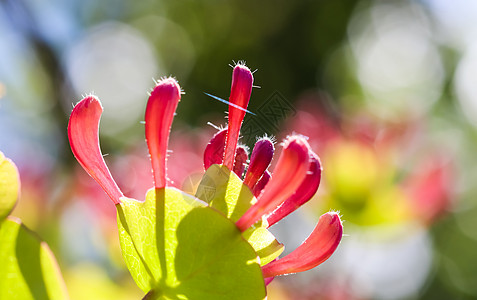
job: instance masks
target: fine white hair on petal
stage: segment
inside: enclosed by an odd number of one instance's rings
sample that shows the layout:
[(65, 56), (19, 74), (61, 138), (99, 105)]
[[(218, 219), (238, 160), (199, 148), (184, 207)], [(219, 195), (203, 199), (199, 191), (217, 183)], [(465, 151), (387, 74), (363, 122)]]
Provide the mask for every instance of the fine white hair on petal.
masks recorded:
[(264, 133), (264, 135), (262, 136), (257, 136), (256, 138), (256, 142), (262, 139), (266, 139), (270, 141), (273, 145), (275, 145), (277, 141), (276, 137), (273, 134), (269, 135), (268, 133)]
[(210, 122), (207, 122), (207, 125), (211, 126), (218, 131), (225, 130), (223, 129), (227, 129), (228, 126), (226, 125), (216, 125)]

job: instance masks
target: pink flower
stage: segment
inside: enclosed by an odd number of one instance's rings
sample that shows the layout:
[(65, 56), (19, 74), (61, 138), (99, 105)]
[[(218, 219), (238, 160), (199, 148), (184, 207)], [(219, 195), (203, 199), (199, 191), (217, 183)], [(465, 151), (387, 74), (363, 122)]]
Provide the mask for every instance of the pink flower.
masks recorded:
[[(245, 65), (239, 64), (234, 67), (229, 108), (229, 123), (226, 129), (221, 130), (211, 139), (204, 152), (204, 168), (208, 168), (213, 164), (223, 164), (231, 171), (235, 172), (240, 179), (245, 176), (243, 188), (248, 188), (257, 197), (256, 201), (236, 222), (237, 229), (243, 232), (261, 220), (267, 225), (267, 218), (271, 225), (283, 218), (309, 200), (317, 190), (321, 179), (321, 166), (318, 156), (312, 152), (306, 138), (300, 135), (293, 135), (286, 138), (282, 144), (283, 149), (276, 165), (272, 177), (267, 169), (272, 159), (274, 151), (273, 143), (265, 138), (258, 141), (253, 150), (250, 162), (246, 171), (248, 154), (244, 146), (237, 146), (241, 127), (251, 94), (253, 79), (252, 73)], [(98, 134), (99, 122), (102, 110), (99, 100), (93, 96), (87, 96), (73, 108), (68, 127), (68, 135), (73, 153), (87, 173), (96, 180), (115, 204), (119, 204), (123, 195), (107, 167), (100, 150)], [(172, 78), (166, 78), (159, 81), (151, 93), (146, 107), (145, 122), (146, 139), (151, 161), (155, 188), (160, 189), (168, 185), (167, 174), (167, 152), (170, 130), (174, 114), (181, 96), (181, 90), (176, 80)], [(342, 224), (337, 213), (330, 212), (323, 215), (311, 235), (293, 252), (264, 266), (262, 270), (267, 283), (275, 276), (307, 270), (321, 264), (334, 252), (342, 238)]]
[[(245, 185), (249, 187), (258, 199), (241, 217), (236, 223), (239, 230), (243, 232), (265, 217), (271, 221), (271, 225), (277, 222), (312, 198), (317, 190), (321, 179), (321, 166), (318, 156), (312, 152), (306, 138), (299, 135), (294, 135), (286, 138), (283, 144), (283, 149), (272, 176), (267, 170), (273, 155), (274, 150), (271, 141), (264, 139), (258, 141), (253, 150), (249, 166), (244, 181)], [(337, 213), (330, 212), (322, 215), (313, 233), (293, 252), (281, 259), (276, 260), (264, 266), (263, 271), (267, 283), (271, 281), (269, 277), (308, 270), (322, 263), (333, 253), (341, 240), (342, 234), (342, 224)], [(229, 118), (223, 164), (231, 170), (237, 170), (237, 165), (242, 166), (241, 160), (234, 160), (234, 156), (240, 152), (236, 150), (240, 129), (250, 97), (253, 80), (252, 72), (245, 66), (240, 64), (234, 67), (229, 109)], [(211, 156), (211, 153), (221, 153), (222, 130), (213, 137), (206, 150), (205, 159)], [(219, 159), (213, 162), (218, 163)]]

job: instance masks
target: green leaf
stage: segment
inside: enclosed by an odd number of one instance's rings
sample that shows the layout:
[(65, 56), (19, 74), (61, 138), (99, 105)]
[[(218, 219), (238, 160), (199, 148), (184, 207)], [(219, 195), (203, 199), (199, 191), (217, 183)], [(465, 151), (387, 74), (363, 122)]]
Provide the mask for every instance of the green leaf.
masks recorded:
[(196, 193), (196, 197), (208, 203), (212, 207), (224, 213), (230, 219), (235, 222), (245, 213), (256, 200), (250, 190), (235, 173), (230, 171), (226, 166), (213, 164), (205, 173), (199, 185)]
[(119, 234), (123, 256), (130, 272), (137, 284), (147, 294), (147, 299), (264, 299), (266, 295), (263, 277), (256, 253), (249, 243), (245, 241), (234, 223), (219, 212), (209, 207), (203, 202), (194, 197), (174, 188), (152, 189), (147, 193), (145, 203), (132, 199), (122, 198), (121, 203), (117, 205)]
[(20, 219), (9, 217), (0, 222), (0, 299), (20, 299), (24, 300), (33, 299), (37, 300), (46, 299), (69, 299), (66, 290), (61, 274), (54, 256), (46, 243), (42, 241), (33, 233), (21, 224)]
[[(249, 209), (251, 205), (257, 201), (250, 190), (235, 173), (230, 171), (226, 166), (214, 164), (210, 167), (204, 175), (199, 185), (196, 193), (196, 197), (208, 203), (212, 207), (222, 212), (230, 219), (235, 222)], [(261, 265), (265, 265), (276, 258), (283, 252), (284, 248), (266, 228), (265, 225), (259, 224), (255, 225), (242, 234), (246, 240), (251, 244), (259, 256)]]
[(284, 250), (284, 246), (276, 240), (273, 234), (265, 227), (261, 226), (252, 227), (247, 230), (243, 233), (243, 237), (250, 243), (255, 250), (257, 254), (260, 258), (260, 265), (262, 266), (267, 264), (272, 261), (280, 255)]
[(2, 152), (0, 152), (0, 221), (4, 219), (11, 211), (15, 205), (18, 198), (20, 184), (18, 171), (14, 163), (10, 160), (4, 156)]

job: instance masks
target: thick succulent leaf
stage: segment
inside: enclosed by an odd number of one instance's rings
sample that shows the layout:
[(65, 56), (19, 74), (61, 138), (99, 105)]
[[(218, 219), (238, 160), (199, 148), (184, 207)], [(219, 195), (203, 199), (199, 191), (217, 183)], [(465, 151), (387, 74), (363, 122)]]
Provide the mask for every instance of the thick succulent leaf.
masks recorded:
[[(236, 222), (250, 207), (256, 200), (250, 190), (235, 173), (230, 171), (226, 166), (214, 164), (206, 171), (198, 188), (195, 196), (208, 203), (212, 207), (220, 211), (233, 221)], [(266, 229), (265, 225), (259, 227), (257, 223), (255, 226), (248, 229), (243, 235), (246, 240), (252, 245), (260, 258), (261, 266), (277, 258), (283, 251), (283, 245), (279, 243), (271, 233)]]
[(42, 299), (68, 299), (67, 292), (56, 261), (51, 251), (45, 242), (39, 240), (37, 236), (21, 224), (20, 220), (12, 217), (8, 217), (0, 223), (0, 299), (33, 299), (37, 300)]
[(2, 152), (0, 152), (0, 223), (9, 214), (15, 205), (18, 197), (20, 184), (18, 171), (14, 163), (4, 156)]
[(163, 188), (161, 189), (152, 189), (147, 193), (145, 202), (140, 202), (133, 199), (122, 198), (121, 203), (117, 205), (119, 234), (123, 256), (130, 272), (137, 284), (147, 294), (147, 299), (264, 299), (266, 295), (264, 281), (255, 251), (243, 238), (234, 223), (217, 211), (209, 207), (203, 202), (174, 188)]

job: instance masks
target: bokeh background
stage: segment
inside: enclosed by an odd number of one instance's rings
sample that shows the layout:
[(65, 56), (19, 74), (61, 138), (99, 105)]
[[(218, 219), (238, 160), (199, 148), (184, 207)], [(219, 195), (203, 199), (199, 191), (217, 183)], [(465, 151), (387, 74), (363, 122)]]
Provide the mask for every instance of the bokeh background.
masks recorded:
[(45, 0), (0, 0), (0, 150), (20, 167), (23, 194), (13, 213), (48, 242), (57, 256), (72, 299), (141, 299), (141, 293), (129, 277), (119, 252), (114, 205), (77, 164), (68, 148), (66, 124), (73, 105), (85, 95), (95, 93), (105, 106), (100, 128), (101, 145), (113, 174), (126, 195), (141, 199), (152, 181), (144, 140), (143, 113), (153, 79), (173, 75), (185, 90), (173, 127), (169, 173), (174, 185), (188, 189), (202, 172), (202, 150), (216, 129), (206, 123), (225, 124), (226, 105), (207, 96), (205, 92), (227, 99), (231, 80), (231, 64), (242, 59), (254, 71), (255, 84), (249, 109), (258, 116), (246, 115), (243, 143), (252, 143), (256, 135), (275, 135), (278, 141), (293, 131), (309, 136), (312, 147), (320, 156), (324, 167), (322, 184), (316, 196), (300, 210), (272, 228), (291, 252), (311, 231), (321, 213), (338, 209), (345, 221), (345, 236), (333, 258), (314, 270), (274, 280), (269, 287), (269, 299), (477, 299), (477, 87), (477, 2), (462, 0), (219, 1)]

